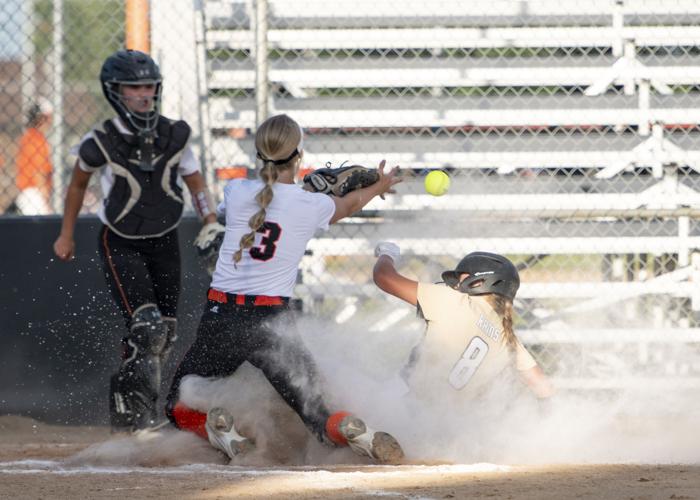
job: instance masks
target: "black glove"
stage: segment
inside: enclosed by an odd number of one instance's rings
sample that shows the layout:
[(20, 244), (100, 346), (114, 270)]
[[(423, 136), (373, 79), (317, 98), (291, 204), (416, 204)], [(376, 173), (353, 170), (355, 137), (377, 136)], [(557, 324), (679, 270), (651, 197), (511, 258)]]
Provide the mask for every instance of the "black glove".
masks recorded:
[(199, 256), (204, 260), (206, 269), (210, 275), (213, 274), (218, 256), (219, 250), (223, 241), (226, 228), (217, 222), (213, 222), (204, 225), (193, 243), (197, 248)]
[(335, 196), (342, 197), (352, 191), (370, 186), (379, 180), (379, 174), (376, 169), (371, 169), (358, 165), (335, 168), (324, 168), (318, 169), (306, 175), (303, 180), (303, 188), (308, 191), (317, 192)]

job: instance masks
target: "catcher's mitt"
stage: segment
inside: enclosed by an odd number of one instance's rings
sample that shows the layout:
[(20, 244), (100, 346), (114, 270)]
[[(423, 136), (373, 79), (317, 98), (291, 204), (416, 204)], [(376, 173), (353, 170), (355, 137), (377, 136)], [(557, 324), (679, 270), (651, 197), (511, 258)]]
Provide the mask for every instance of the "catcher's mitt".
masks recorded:
[(224, 238), (225, 230), (224, 226), (216, 222), (211, 222), (203, 226), (195, 240), (194, 245), (197, 249), (199, 255), (203, 260), (208, 273), (212, 275), (214, 271), (220, 248)]
[(303, 188), (308, 191), (317, 192), (342, 197), (352, 191), (370, 186), (379, 180), (379, 174), (376, 169), (371, 169), (358, 165), (335, 168), (324, 168), (318, 169), (304, 176), (303, 181)]

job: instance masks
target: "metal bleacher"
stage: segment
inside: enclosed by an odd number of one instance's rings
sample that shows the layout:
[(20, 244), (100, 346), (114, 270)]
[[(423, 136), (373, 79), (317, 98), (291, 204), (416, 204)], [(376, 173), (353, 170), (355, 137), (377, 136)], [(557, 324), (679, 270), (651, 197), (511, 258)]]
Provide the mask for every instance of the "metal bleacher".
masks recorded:
[[(541, 144), (544, 138), (524, 136), (506, 149), (489, 135), (471, 137), (468, 152), (458, 142), (436, 141), (429, 135), (410, 138), (410, 147), (372, 144), (373, 133), (354, 141), (324, 140), (323, 147), (315, 147), (311, 136), (306, 149), (309, 164), (339, 163), (347, 159), (348, 151), (368, 151), (367, 162), (386, 157), (388, 162), (431, 168), (454, 166), (461, 168), (576, 167), (601, 169), (604, 177), (631, 165), (670, 161), (697, 165), (700, 153), (694, 145), (678, 151), (665, 142), (664, 131), (681, 124), (698, 123), (700, 108), (690, 107), (687, 94), (674, 94), (673, 87), (700, 83), (700, 66), (692, 56), (674, 57), (669, 48), (694, 46), (700, 38), (700, 28), (687, 24), (692, 16), (700, 17), (700, 8), (696, 2), (595, 2), (587, 9), (565, 2), (525, 2), (524, 14), (505, 1), (479, 15), (479, 2), (471, 2), (468, 15), (453, 15), (446, 26), (434, 27), (432, 23), (446, 22), (444, 16), (468, 10), (459, 2), (415, 2), (404, 8), (405, 17), (397, 17), (394, 8), (378, 9), (374, 2), (359, 2), (354, 9), (345, 9), (340, 2), (304, 3), (304, 7), (290, 9), (286, 2), (270, 2), (269, 47), (281, 53), (300, 55), (293, 58), (281, 57), (270, 62), (269, 79), (279, 91), (272, 104), (273, 111), (291, 113), (308, 129), (372, 129), (473, 127), (481, 129), (616, 127), (638, 126), (640, 138), (649, 136), (652, 124), (659, 124), (659, 130), (645, 142), (603, 134), (598, 138), (587, 137), (585, 146), (576, 144), (576, 137), (552, 138), (551, 145)], [(208, 103), (211, 126), (217, 129), (252, 129), (255, 124), (255, 102), (251, 97), (256, 78), (252, 59), (218, 56), (210, 61), (209, 89), (248, 94), (248, 98), (211, 95)], [(255, 36), (244, 11), (230, 2), (207, 2), (206, 48), (217, 53), (252, 54)], [(444, 51), (503, 50), (507, 48), (547, 51), (538, 57), (493, 58), (444, 58)], [(245, 164), (251, 162), (250, 147), (243, 139), (237, 149), (224, 139), (214, 141), (216, 164)], [(661, 12), (670, 19), (666, 25), (625, 25), (625, 19), (657, 21)], [(485, 91), (505, 88), (523, 90), (517, 95), (495, 95), (484, 100)], [(321, 60), (302, 54), (321, 49), (338, 56)], [(377, 51), (393, 57), (352, 57), (357, 53), (368, 54)], [(318, 16), (318, 12), (333, 13), (334, 29), (328, 29), (328, 16)], [(573, 51), (586, 48), (574, 57), (562, 57), (558, 51)], [(453, 95), (452, 89), (473, 89), (472, 95)], [(612, 85), (624, 86), (624, 92), (605, 93)], [(384, 89), (407, 89), (403, 95), (389, 94)], [(560, 26), (564, 15), (570, 24), (572, 19), (581, 25)], [(663, 150), (663, 158), (652, 157), (651, 150)], [(321, 97), (322, 90), (333, 90), (333, 97)], [(342, 89), (354, 92), (351, 97), (343, 97)], [(416, 28), (417, 19), (430, 27)], [(548, 95), (531, 89), (550, 89)]]
[[(312, 168), (349, 161), (374, 166), (382, 159), (407, 171), (407, 181), (398, 195), (368, 205), (365, 216), (338, 225), (309, 245), (316, 263), (323, 258), (353, 259), (366, 264), (377, 241), (388, 239), (398, 242), (407, 255), (420, 259), (438, 256), (458, 258), (477, 248), (517, 256), (599, 254), (610, 267), (630, 255), (651, 255), (658, 259), (670, 257), (674, 264), (662, 270), (625, 272), (599, 279), (524, 281), (520, 297), (530, 309), (549, 302), (536, 319), (518, 330), (526, 342), (541, 344), (613, 342), (623, 344), (662, 342), (700, 343), (700, 291), (700, 104), (700, 2), (689, 0), (594, 0), (589, 2), (535, 1), (402, 1), (344, 1), (336, 0), (295, 2), (270, 0), (268, 4), (269, 113), (288, 113), (305, 128), (305, 163)], [(199, 45), (199, 108), (205, 152), (210, 168), (254, 167), (253, 132), (255, 128), (256, 42), (253, 2), (207, 0), (196, 13), (200, 23), (193, 36)], [(374, 287), (343, 276), (322, 280), (323, 271), (306, 273), (298, 292), (308, 297), (375, 297)], [(659, 299), (652, 323), (629, 321), (627, 326), (598, 323), (595, 318), (629, 301), (664, 296), (682, 302), (682, 314), (670, 313)], [(439, 199), (422, 193), (421, 172), (436, 168), (446, 169), (453, 176), (450, 192)], [(574, 328), (563, 319), (569, 314), (590, 318), (586, 328)], [(389, 328), (407, 318), (399, 314), (382, 328)]]

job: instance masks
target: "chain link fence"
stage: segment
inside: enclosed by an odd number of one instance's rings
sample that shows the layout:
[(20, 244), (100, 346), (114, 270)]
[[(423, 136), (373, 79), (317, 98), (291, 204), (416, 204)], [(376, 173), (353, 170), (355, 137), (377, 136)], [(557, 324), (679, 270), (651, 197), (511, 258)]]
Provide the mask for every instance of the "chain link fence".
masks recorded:
[[(519, 336), (536, 352), (545, 369), (573, 387), (617, 387), (632, 373), (656, 380), (672, 377), (679, 384), (700, 382), (700, 229), (697, 224), (700, 213), (700, 106), (700, 0), (594, 0), (589, 2), (533, 1), (383, 0), (325, 1), (150, 0), (150, 48), (164, 75), (163, 115), (184, 118), (194, 127), (193, 142), (217, 199), (227, 179), (250, 175), (255, 163), (253, 136), (257, 123), (270, 114), (287, 113), (305, 127), (305, 170), (348, 162), (376, 166), (382, 158), (401, 167), (405, 180), (396, 196), (372, 202), (362, 214), (312, 241), (296, 288), (308, 311), (342, 324), (358, 317), (368, 318), (377, 332), (421, 329), (407, 306), (386, 312), (387, 299), (371, 284), (372, 249), (379, 240), (399, 242), (405, 255), (401, 270), (423, 281), (434, 281), (469, 251), (482, 250), (506, 254), (520, 266), (523, 284), (517, 302)], [(0, 10), (4, 42), (0, 46), (0, 138), (4, 176), (0, 188), (0, 209), (7, 213), (59, 213), (74, 159), (67, 152), (93, 124), (111, 114), (96, 79), (105, 56), (124, 45), (124, 4), (109, 0), (6, 0)], [(49, 208), (33, 212), (19, 208), (18, 145), (33, 106), (44, 101), (54, 114), (47, 129), (52, 165), (49, 184), (40, 190)], [(423, 191), (423, 177), (432, 169), (443, 169), (451, 175), (451, 188), (445, 196), (433, 197)], [(85, 211), (92, 212), (100, 198), (95, 190)]]
[[(19, 1), (9, 0), (0, 7), (1, 42), (0, 47), (0, 160), (4, 174), (0, 183), (0, 212), (30, 215), (61, 214), (65, 190), (75, 158), (69, 156), (69, 151), (92, 126), (108, 115), (110, 107), (102, 97), (97, 76), (104, 58), (124, 44), (124, 6), (122, 1), (112, 0)], [(87, 207), (84, 211), (93, 211), (99, 194), (94, 186), (86, 198), (93, 207)]]

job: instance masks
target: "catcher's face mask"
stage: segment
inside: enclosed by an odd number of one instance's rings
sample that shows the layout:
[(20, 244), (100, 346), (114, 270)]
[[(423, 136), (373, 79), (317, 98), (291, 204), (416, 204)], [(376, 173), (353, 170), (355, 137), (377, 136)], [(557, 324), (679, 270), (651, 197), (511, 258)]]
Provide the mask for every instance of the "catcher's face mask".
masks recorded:
[[(110, 104), (126, 124), (130, 126), (136, 132), (141, 134), (153, 132), (157, 124), (158, 120), (162, 89), (162, 79), (159, 68), (155, 62), (148, 54), (133, 50), (119, 50), (105, 60), (100, 73), (100, 80), (104, 94)], [(145, 87), (154, 86), (149, 99), (141, 99), (140, 103), (135, 94), (128, 96), (130, 105), (127, 106), (123, 89), (127, 86), (134, 86), (142, 89), (137, 94), (143, 94)]]
[(155, 111), (155, 102), (156, 84), (150, 83), (148, 84), (138, 85), (124, 84), (120, 85), (120, 98), (128, 110), (144, 120), (149, 113)]

